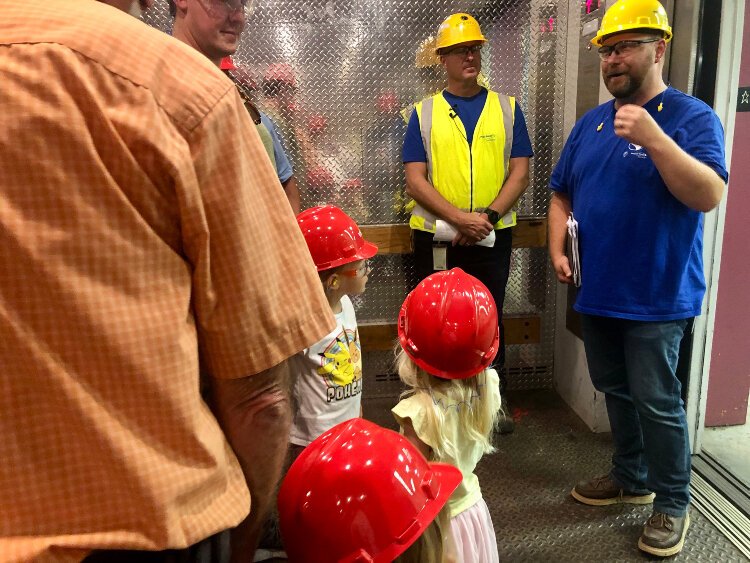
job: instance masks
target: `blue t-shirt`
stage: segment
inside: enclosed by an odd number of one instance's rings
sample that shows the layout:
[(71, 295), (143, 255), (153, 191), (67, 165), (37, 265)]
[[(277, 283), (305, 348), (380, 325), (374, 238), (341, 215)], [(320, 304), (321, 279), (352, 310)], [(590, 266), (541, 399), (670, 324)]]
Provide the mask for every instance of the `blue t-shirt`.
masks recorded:
[[(483, 87), (479, 93), (471, 97), (460, 97), (443, 90), (442, 95), (453, 108), (457, 116), (463, 124), (469, 141), (473, 138), (473, 133), (486, 101), (488, 91)], [(411, 115), (405, 136), (402, 155), (403, 163), (414, 162), (427, 162), (427, 157), (421, 133), (417, 114), (415, 110)], [(524, 116), (517, 101), (515, 105), (513, 132), (513, 141), (511, 151), (511, 158), (520, 157), (533, 157), (533, 152)]]
[[(684, 205), (670, 193), (648, 154), (643, 148), (615, 135), (613, 128), (614, 100), (587, 112), (576, 124), (567, 141), (550, 180), (551, 189), (569, 197), (574, 215), (579, 224), (579, 242), (582, 281), (574, 308), (581, 313), (642, 321), (667, 321), (699, 316), (705, 288), (702, 254), (703, 214)], [(723, 129), (717, 115), (704, 102), (669, 88), (643, 106), (666, 133), (686, 152), (715, 171), (725, 182), (728, 176), (725, 165)]]
[(272, 138), (277, 175), (281, 183), (286, 182), (293, 174), (293, 170), (285, 151), (275, 125), (271, 119), (262, 112), (259, 111), (261, 122), (268, 130)]

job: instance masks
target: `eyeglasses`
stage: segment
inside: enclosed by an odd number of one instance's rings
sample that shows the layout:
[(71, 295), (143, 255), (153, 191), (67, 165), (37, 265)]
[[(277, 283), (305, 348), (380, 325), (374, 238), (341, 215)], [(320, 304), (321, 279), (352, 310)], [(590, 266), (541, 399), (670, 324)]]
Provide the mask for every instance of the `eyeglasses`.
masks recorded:
[(598, 48), (597, 51), (602, 61), (605, 60), (613, 53), (618, 56), (627, 56), (633, 53), (639, 46), (643, 44), (656, 42), (661, 40), (661, 38), (649, 38), (651, 39), (629, 40), (620, 41), (610, 46), (603, 46)]
[(206, 10), (209, 16), (216, 18), (225, 18), (231, 15), (236, 15), (242, 13), (243, 16), (248, 17), (252, 10), (252, 5), (250, 0), (199, 0)]
[(372, 271), (372, 266), (369, 260), (365, 260), (362, 265), (358, 268), (353, 270), (344, 270), (338, 271), (341, 275), (349, 277), (363, 277), (369, 275)]
[(458, 47), (450, 50), (445, 55), (456, 55), (460, 56), (465, 57), (470, 53), (474, 55), (479, 55), (484, 45), (480, 44), (478, 45)]

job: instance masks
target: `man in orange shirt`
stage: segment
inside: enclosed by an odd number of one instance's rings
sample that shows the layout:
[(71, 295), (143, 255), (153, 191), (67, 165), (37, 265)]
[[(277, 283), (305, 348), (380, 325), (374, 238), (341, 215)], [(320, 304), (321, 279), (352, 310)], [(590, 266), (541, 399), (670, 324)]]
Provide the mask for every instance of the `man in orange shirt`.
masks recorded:
[[(0, 228), (0, 520), (0, 551), (3, 560), (208, 561), (225, 559), (229, 528), (234, 561), (252, 560), (259, 525), (268, 509), (286, 449), (289, 415), (285, 360), (332, 330), (333, 321), (307, 249), (273, 169), (234, 86), (214, 65), (186, 45), (126, 15), (136, 2), (80, 0), (2, 0), (0, 10)], [(210, 398), (210, 409), (200, 394), (202, 371)]]

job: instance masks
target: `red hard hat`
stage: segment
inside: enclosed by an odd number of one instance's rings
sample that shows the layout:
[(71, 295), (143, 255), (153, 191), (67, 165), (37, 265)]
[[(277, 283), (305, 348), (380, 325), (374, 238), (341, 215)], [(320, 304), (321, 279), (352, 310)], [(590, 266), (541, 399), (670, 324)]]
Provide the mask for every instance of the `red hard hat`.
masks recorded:
[(402, 306), (398, 320), (398, 333), (401, 344), (407, 355), (420, 367), (432, 375), (447, 379), (463, 379), (473, 376), (489, 366), (498, 351), (499, 339), (498, 316), (494, 299), (484, 284), (458, 267), (447, 271), (437, 272), (424, 279), (407, 297)]
[(403, 436), (361, 418), (356, 418), (339, 424), (312, 442), (291, 466), (279, 490), (278, 507), (282, 539), (290, 562), (321, 563), (389, 563), (405, 551), (424, 531), (435, 518), (462, 480), (462, 472), (449, 464), (431, 463)]
[(231, 57), (229, 56), (225, 56), (227, 57), (222, 58), (220, 62), (220, 69), (226, 71), (236, 70), (237, 67), (235, 65)]
[(377, 253), (377, 246), (369, 242), (365, 241), (357, 224), (345, 213), (340, 209), (331, 205), (326, 205), (308, 209), (300, 213), (297, 217), (297, 221), (302, 231), (318, 271), (323, 271), (355, 261), (369, 259)]

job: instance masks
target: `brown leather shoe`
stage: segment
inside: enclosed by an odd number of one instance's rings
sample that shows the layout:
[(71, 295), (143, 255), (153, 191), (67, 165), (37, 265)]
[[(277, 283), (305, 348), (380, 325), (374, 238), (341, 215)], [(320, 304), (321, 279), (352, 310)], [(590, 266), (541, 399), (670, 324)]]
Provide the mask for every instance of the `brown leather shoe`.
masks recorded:
[(672, 556), (680, 552), (683, 547), (686, 534), (690, 521), (688, 513), (681, 517), (676, 517), (655, 511), (648, 520), (638, 543), (639, 549), (650, 554), (662, 557)]
[(583, 481), (577, 484), (571, 492), (572, 497), (582, 503), (593, 506), (602, 506), (622, 503), (639, 504), (637, 505), (650, 504), (653, 500), (655, 495), (652, 493), (643, 494), (626, 491), (611, 479), (609, 475), (603, 475), (592, 479), (589, 481)]

